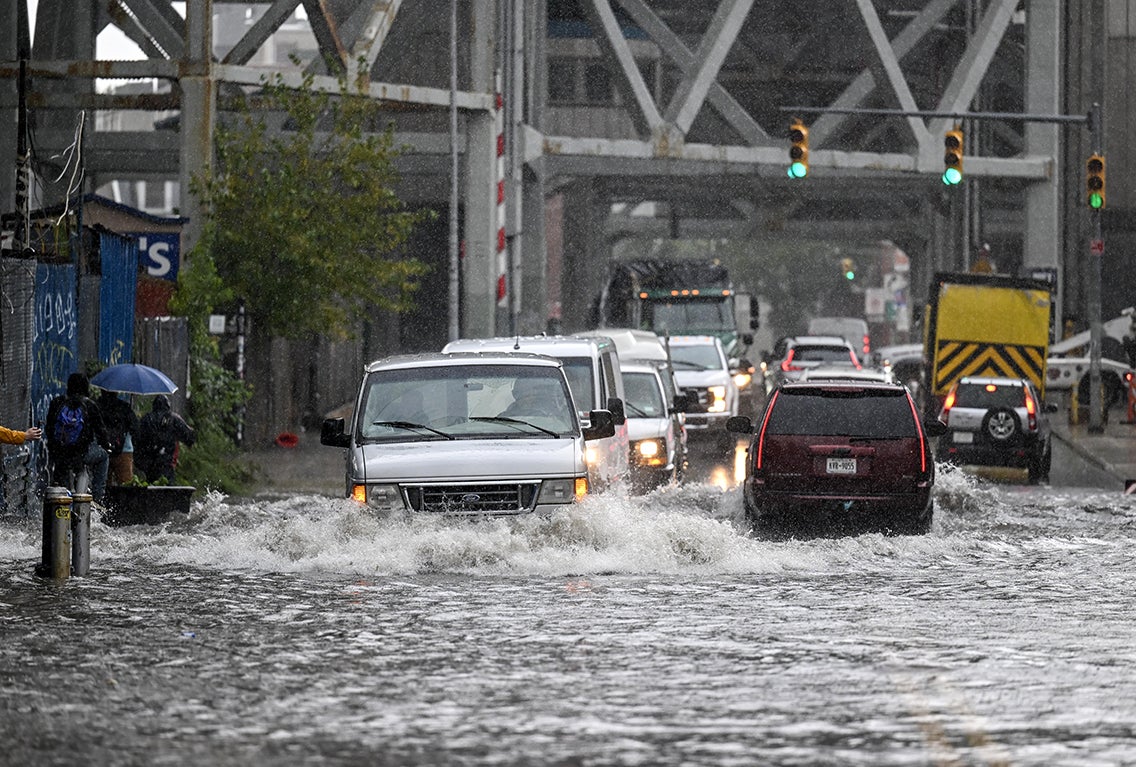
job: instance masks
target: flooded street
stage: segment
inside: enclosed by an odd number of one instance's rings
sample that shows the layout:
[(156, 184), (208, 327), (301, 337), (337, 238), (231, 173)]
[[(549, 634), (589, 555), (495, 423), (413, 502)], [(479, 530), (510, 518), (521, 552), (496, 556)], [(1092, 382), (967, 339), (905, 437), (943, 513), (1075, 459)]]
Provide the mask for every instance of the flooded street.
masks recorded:
[(935, 527), (928, 537), (863, 536), (782, 543), (754, 539), (742, 527), (740, 493), (706, 482), (637, 499), (595, 498), (555, 517), (467, 522), (362, 517), (351, 503), (319, 496), (240, 502), (207, 496), (186, 519), (162, 528), (93, 528), (91, 575), (56, 585), (31, 575), (39, 554), (39, 524), (9, 520), (0, 526), (0, 719), (7, 764), (730, 765), (1115, 765), (1136, 763), (1136, 642), (1133, 567), (1136, 501), (1114, 491), (986, 484), (956, 470), (940, 469)]

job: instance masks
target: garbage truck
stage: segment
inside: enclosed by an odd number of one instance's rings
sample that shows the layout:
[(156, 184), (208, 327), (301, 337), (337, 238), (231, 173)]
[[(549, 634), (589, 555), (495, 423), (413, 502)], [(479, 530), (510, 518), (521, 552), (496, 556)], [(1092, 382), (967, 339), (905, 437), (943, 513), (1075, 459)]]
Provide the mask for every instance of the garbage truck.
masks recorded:
[(626, 328), (651, 330), (661, 337), (677, 335), (713, 335), (719, 338), (729, 358), (740, 359), (746, 356), (753, 341), (753, 332), (759, 325), (757, 302), (753, 296), (737, 291), (731, 281), (727, 267), (712, 259), (633, 259), (613, 262), (605, 285), (595, 303), (595, 328)]
[(943, 272), (936, 274), (930, 290), (924, 341), (924, 355), (927, 362), (927, 400), (924, 404), (929, 414), (937, 413), (943, 399), (954, 383), (964, 376), (992, 376), (1029, 379), (1044, 398), (1053, 302), (1051, 283), (1044, 280), (1005, 275)]

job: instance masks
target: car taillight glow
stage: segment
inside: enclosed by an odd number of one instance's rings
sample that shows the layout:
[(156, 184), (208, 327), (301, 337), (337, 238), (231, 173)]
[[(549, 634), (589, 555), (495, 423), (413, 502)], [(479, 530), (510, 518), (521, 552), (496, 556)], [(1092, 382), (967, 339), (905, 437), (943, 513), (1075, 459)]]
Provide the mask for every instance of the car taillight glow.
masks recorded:
[(801, 367), (793, 365), (794, 350), (789, 350), (788, 355), (785, 360), (781, 364), (781, 369), (786, 372), (791, 371), (798, 371), (803, 369)]
[(1025, 392), (1025, 406), (1027, 413), (1029, 426), (1030, 430), (1036, 430), (1037, 426), (1036, 404), (1032, 396), (1027, 389)]
[(759, 432), (757, 453), (755, 459), (754, 468), (756, 473), (762, 469), (765, 434), (766, 429), (769, 419), (781, 391), (775, 391), (769, 405), (766, 410)]
[(939, 419), (945, 422), (948, 422), (950, 409), (954, 406), (957, 394), (957, 388), (952, 388), (947, 395), (944, 401), (939, 415)]
[(861, 365), (856, 357), (855, 352), (849, 351), (850, 360), (854, 366), (857, 370), (862, 369)]
[(917, 426), (917, 432), (919, 436), (920, 446), (921, 467), (920, 472), (924, 474), (927, 472), (927, 462), (928, 454), (926, 440), (921, 424), (919, 422), (919, 416), (914, 402), (910, 394), (906, 394), (907, 398), (912, 414)]

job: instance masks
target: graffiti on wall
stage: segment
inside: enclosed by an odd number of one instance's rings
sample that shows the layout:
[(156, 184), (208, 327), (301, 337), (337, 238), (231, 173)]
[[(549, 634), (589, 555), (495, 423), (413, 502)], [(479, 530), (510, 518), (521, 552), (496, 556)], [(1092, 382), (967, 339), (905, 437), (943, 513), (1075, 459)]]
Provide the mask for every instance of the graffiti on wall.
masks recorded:
[(78, 368), (78, 312), (75, 296), (76, 268), (72, 265), (37, 264), (35, 306), (32, 347), (33, 351), (31, 393), (34, 418), (39, 423), (45, 419), (49, 402), (55, 396), (65, 392), (67, 377)]

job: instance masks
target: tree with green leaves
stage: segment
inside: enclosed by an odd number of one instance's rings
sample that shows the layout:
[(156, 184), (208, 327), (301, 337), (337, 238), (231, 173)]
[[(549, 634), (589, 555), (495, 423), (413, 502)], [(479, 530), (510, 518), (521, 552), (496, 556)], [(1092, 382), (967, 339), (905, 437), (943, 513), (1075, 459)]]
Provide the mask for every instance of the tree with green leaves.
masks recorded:
[(342, 96), (315, 89), (309, 75), (299, 90), (286, 87), (280, 77), (266, 84), (232, 122), (217, 126), (216, 139), (216, 170), (196, 183), (194, 189), (208, 212), (212, 258), (225, 289), (244, 300), (253, 325), (273, 337), (299, 338), (314, 332), (332, 335), (348, 333), (352, 321), (378, 309), (397, 311), (406, 309), (424, 267), (421, 262), (396, 255), (417, 224), (433, 214), (429, 211), (409, 211), (394, 193), (397, 178), (392, 128), (377, 130), (377, 104), (363, 93), (352, 92), (341, 81)]
[(217, 127), (215, 171), (194, 180), (192, 190), (208, 213), (203, 237), (190, 254), (171, 307), (174, 312), (189, 317), (192, 389), (188, 413), (199, 435), (198, 445), (186, 453), (179, 473), (195, 485), (237, 492), (251, 478), (235, 457), (243, 410), (252, 395), (248, 386), (222, 364), (217, 340), (207, 330), (209, 314), (242, 301), (255, 336), (297, 339), (321, 334), (333, 337), (349, 335), (356, 320), (377, 310), (398, 311), (408, 308), (424, 264), (399, 253), (415, 226), (434, 212), (408, 210), (394, 193), (397, 178), (392, 129), (378, 127), (377, 104), (362, 93), (351, 92), (341, 80), (339, 95), (315, 89), (309, 76), (298, 89), (288, 88), (280, 77), (263, 85), (230, 120)]

